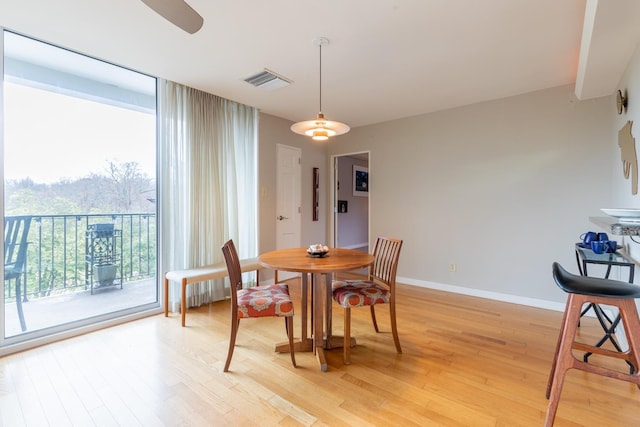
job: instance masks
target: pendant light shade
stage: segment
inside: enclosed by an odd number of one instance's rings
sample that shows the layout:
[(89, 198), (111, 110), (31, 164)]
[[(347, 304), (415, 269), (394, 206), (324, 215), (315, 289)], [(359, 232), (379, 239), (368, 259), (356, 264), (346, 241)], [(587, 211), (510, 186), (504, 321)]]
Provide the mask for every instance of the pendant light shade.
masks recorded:
[(319, 66), (320, 70), (319, 77), (319, 112), (317, 118), (296, 123), (291, 126), (291, 130), (296, 133), (304, 135), (311, 136), (313, 140), (320, 141), (325, 141), (334, 136), (346, 133), (350, 130), (349, 126), (340, 122), (327, 120), (322, 112), (322, 46), (328, 44), (329, 40), (323, 37), (313, 40), (319, 47)]

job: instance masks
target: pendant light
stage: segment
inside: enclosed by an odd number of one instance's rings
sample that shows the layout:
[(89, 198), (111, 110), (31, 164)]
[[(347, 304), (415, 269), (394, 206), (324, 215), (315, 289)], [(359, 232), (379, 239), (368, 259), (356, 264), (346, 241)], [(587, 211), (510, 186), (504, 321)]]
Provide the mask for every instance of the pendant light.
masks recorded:
[(319, 49), (319, 112), (316, 119), (296, 123), (291, 126), (291, 130), (296, 133), (304, 135), (311, 136), (313, 140), (320, 141), (326, 141), (330, 137), (346, 133), (350, 130), (349, 126), (343, 123), (334, 121), (326, 120), (322, 111), (322, 46), (329, 45), (329, 39), (322, 37), (314, 39), (314, 44), (318, 45)]

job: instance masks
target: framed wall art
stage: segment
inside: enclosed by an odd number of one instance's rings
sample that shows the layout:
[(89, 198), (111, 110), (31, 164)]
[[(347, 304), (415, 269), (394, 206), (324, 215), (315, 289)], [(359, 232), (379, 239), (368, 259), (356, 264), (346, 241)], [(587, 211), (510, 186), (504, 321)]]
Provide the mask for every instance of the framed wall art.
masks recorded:
[(353, 165), (353, 196), (362, 196), (367, 197), (369, 188), (368, 179), (368, 168), (361, 166)]
[(313, 184), (313, 214), (312, 221), (318, 221), (319, 217), (319, 168), (315, 167), (313, 169), (313, 178), (312, 176)]

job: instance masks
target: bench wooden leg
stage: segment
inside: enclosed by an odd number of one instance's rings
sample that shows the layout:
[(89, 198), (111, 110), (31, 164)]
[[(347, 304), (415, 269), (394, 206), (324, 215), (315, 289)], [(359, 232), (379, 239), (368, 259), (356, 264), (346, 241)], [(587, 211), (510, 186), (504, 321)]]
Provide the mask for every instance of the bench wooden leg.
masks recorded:
[(165, 317), (168, 317), (168, 307), (169, 303), (168, 299), (169, 281), (166, 277), (165, 279), (164, 284), (164, 313)]
[(181, 321), (182, 327), (185, 327), (186, 321), (186, 294), (187, 280), (183, 278), (181, 289)]

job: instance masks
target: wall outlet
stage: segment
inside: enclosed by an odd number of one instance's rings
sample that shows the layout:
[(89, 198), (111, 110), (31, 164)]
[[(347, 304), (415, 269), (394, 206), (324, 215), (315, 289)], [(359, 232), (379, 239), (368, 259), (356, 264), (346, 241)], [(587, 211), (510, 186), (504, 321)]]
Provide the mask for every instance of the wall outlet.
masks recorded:
[(452, 263), (449, 264), (449, 271), (452, 272), (456, 272), (457, 270), (457, 264), (452, 262)]

